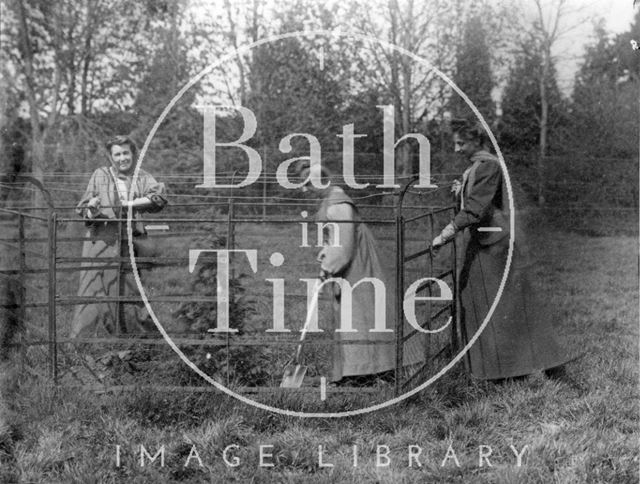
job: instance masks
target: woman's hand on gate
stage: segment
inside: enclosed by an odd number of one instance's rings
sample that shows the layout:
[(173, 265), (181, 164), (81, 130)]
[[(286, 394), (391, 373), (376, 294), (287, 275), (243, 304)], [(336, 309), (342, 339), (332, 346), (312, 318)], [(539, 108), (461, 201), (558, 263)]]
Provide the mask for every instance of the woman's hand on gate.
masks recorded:
[(451, 190), (451, 194), (452, 192), (455, 196), (459, 196), (462, 187), (462, 183), (460, 180), (456, 179), (452, 182)]
[(454, 238), (457, 228), (453, 222), (451, 222), (444, 228), (440, 234), (433, 239), (432, 244), (432, 249), (438, 249), (446, 243)]
[(88, 201), (87, 206), (86, 216), (89, 218), (94, 218), (100, 211), (100, 198), (98, 197), (93, 197)]

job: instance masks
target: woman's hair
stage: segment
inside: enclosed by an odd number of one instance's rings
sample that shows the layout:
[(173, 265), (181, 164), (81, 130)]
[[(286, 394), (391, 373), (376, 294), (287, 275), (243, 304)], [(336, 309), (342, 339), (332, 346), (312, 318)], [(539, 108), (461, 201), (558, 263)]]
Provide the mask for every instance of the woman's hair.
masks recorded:
[(128, 145), (132, 153), (133, 158), (135, 159), (138, 150), (136, 145), (130, 137), (123, 135), (119, 135), (113, 137), (106, 141), (105, 147), (109, 155), (111, 155), (111, 148), (114, 146)]
[(483, 126), (476, 122), (466, 121), (452, 121), (452, 127), (454, 134), (458, 134), (462, 138), (467, 141), (475, 141), (480, 145), (488, 148), (491, 146), (490, 141)]
[[(304, 177), (302, 176), (305, 171), (310, 169), (310, 162), (307, 160), (298, 160), (293, 166), (293, 171), (296, 178), (301, 181), (308, 176), (307, 172)], [(334, 176), (332, 172), (324, 166), (322, 164), (320, 168), (321, 178), (321, 183), (325, 183), (331, 181), (332, 185), (336, 185), (333, 180)]]

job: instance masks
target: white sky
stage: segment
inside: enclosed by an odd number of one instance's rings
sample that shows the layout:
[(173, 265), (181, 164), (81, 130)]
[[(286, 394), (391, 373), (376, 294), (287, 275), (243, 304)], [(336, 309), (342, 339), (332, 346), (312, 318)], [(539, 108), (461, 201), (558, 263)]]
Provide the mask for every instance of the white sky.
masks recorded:
[[(566, 15), (564, 21), (566, 27), (580, 22), (580, 26), (572, 30), (559, 40), (554, 50), (559, 87), (568, 96), (571, 92), (575, 75), (584, 54), (585, 46), (593, 41), (593, 24), (599, 18), (604, 18), (607, 29), (613, 34), (621, 33), (628, 29), (633, 19), (634, 13), (633, 0), (567, 0), (566, 8), (572, 10), (581, 10), (577, 13)], [(195, 10), (208, 11), (213, 19), (222, 15), (222, 0), (191, 0), (191, 5)], [(536, 17), (536, 11), (532, 0), (487, 0), (491, 2), (510, 3), (526, 18), (532, 19)], [(248, 10), (249, 0), (230, 0), (232, 5), (241, 10)], [(556, 0), (542, 0), (543, 7), (554, 4)], [(284, 2), (290, 0), (270, 0)], [(640, 4), (636, 8), (640, 10)]]
[(570, 17), (567, 22), (568, 24), (577, 19), (577, 15), (588, 20), (578, 28), (572, 31), (559, 41), (556, 49), (558, 80), (560, 88), (568, 95), (571, 90), (576, 70), (581, 62), (585, 47), (593, 40), (593, 22), (602, 17), (606, 23), (606, 28), (613, 34), (621, 33), (629, 29), (634, 16), (633, 0), (574, 0), (573, 4), (578, 6), (586, 5), (585, 12), (576, 15), (575, 19)]
[[(626, 31), (629, 27), (633, 19), (634, 13), (633, 4), (632, 0), (613, 0), (607, 1), (599, 0), (598, 5), (605, 14), (604, 16), (607, 23), (607, 27), (615, 33), (620, 33)], [(640, 4), (635, 8), (640, 10)]]

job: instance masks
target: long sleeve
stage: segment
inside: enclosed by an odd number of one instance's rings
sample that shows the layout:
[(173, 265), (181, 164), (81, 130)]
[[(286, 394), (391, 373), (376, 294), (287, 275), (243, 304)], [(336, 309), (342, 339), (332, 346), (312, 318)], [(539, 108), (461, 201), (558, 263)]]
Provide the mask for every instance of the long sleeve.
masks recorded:
[(78, 203), (76, 207), (76, 211), (79, 215), (83, 215), (89, 201), (94, 197), (98, 196), (98, 192), (96, 186), (96, 180), (98, 172), (96, 170), (91, 176), (86, 189), (82, 197)]
[(502, 175), (500, 166), (497, 160), (486, 160), (479, 164), (476, 170), (473, 185), (468, 188), (468, 194), (461, 194), (464, 198), (464, 208), (458, 212), (453, 221), (457, 229), (461, 230), (468, 226), (479, 223), (485, 220), (490, 216), (494, 206), (494, 202), (497, 193), (501, 193)]
[[(103, 219), (113, 217), (112, 209), (104, 208), (111, 204), (108, 191), (109, 183), (108, 179), (104, 175), (104, 170), (99, 169), (93, 172), (86, 189), (82, 197), (75, 208), (76, 213), (87, 220), (87, 224), (91, 224), (95, 219)], [(89, 216), (89, 211), (87, 206), (90, 200), (95, 197), (99, 197), (101, 208), (93, 217)]]
[[(340, 224), (338, 221), (333, 229), (334, 224), (331, 225), (330, 233), (326, 244), (318, 256), (322, 269), (332, 275), (337, 275), (344, 271), (350, 264), (354, 254), (355, 246), (355, 228), (354, 223), (345, 222)], [(354, 220), (353, 208), (350, 204), (344, 203), (340, 203), (329, 207), (327, 211), (327, 219), (332, 220)]]
[(166, 188), (164, 183), (157, 182), (153, 176), (147, 172), (143, 172), (141, 175), (142, 186), (141, 193), (141, 197), (147, 197), (151, 203), (151, 205), (143, 210), (147, 212), (154, 213), (161, 211), (166, 206), (168, 202), (165, 196), (166, 192)]

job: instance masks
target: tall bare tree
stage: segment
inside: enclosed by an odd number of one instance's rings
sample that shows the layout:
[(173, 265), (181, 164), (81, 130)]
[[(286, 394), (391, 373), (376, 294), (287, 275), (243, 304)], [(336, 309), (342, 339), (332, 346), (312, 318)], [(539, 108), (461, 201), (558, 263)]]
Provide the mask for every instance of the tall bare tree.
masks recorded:
[[(364, 2), (356, 4), (358, 11), (353, 17), (361, 19), (356, 26), (360, 32), (370, 37), (380, 38), (412, 54), (422, 57), (446, 74), (452, 74), (455, 63), (455, 44), (452, 40), (459, 28), (456, 16), (463, 7), (462, 1), (447, 2), (435, 0), (419, 3), (412, 0), (388, 0), (384, 2)], [(371, 61), (367, 67), (368, 85), (377, 83), (380, 92), (391, 101), (395, 112), (396, 136), (400, 137), (411, 132), (425, 132), (427, 121), (444, 111), (450, 90), (432, 69), (422, 65), (410, 56), (381, 46), (371, 46), (368, 56)], [(410, 144), (405, 143), (399, 146), (399, 163), (402, 174), (410, 174), (413, 170)]]
[(539, 135), (539, 147), (537, 167), (537, 197), (539, 205), (544, 205), (545, 201), (544, 190), (544, 167), (548, 149), (549, 114), (550, 102), (548, 88), (548, 81), (555, 59), (554, 50), (559, 40), (586, 22), (587, 18), (584, 14), (584, 6), (574, 6), (567, 0), (532, 0), (535, 8), (534, 20), (531, 28), (522, 39), (521, 46), (522, 50), (535, 49), (539, 53), (540, 63), (540, 68), (537, 72), (537, 81), (540, 94)]
[[(54, 11), (50, 12), (47, 24), (51, 27), (49, 32), (38, 31), (31, 23), (33, 18), (45, 19), (43, 10), (30, 9), (25, 0), (16, 0), (16, 15), (18, 28), (20, 65), (24, 80), (24, 92), (29, 108), (31, 128), (32, 171), (35, 178), (42, 182), (45, 159), (45, 144), (55, 125), (62, 106), (61, 89), (63, 78), (63, 62), (60, 48), (62, 43), (61, 26), (60, 16)], [(44, 38), (49, 40), (54, 48), (50, 76), (47, 80), (50, 84), (37, 82), (37, 66), (38, 40), (44, 43)], [(36, 206), (41, 202), (37, 191), (34, 202)]]
[[(96, 100), (108, 105), (122, 95), (125, 89), (113, 90), (113, 86), (126, 84), (125, 70), (119, 68), (119, 60), (126, 49), (138, 41), (138, 22), (145, 16), (136, 14), (138, 8), (123, 1), (109, 2), (105, 0), (62, 0), (54, 3), (43, 0), (9, 0), (3, 9), (2, 28), (2, 60), (10, 66), (12, 89), (22, 94), (28, 107), (31, 169), (36, 179), (42, 181), (51, 153), (47, 152), (54, 139), (61, 119), (88, 117)], [(40, 205), (39, 193), (35, 192), (35, 204)]]

